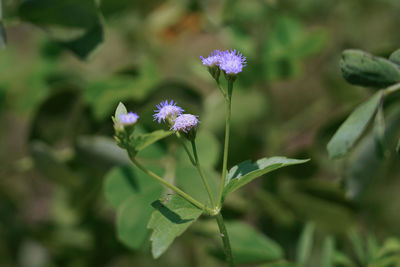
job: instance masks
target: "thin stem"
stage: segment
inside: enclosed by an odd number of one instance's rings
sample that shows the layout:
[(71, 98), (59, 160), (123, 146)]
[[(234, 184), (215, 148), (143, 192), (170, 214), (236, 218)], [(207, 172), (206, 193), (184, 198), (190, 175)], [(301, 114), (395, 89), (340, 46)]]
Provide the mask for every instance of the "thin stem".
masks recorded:
[(400, 90), (400, 83), (396, 83), (398, 84), (395, 84), (389, 87), (384, 90), (384, 95), (386, 96), (391, 94), (395, 92)]
[(192, 142), (191, 140), (193, 152), (195, 159), (196, 165), (195, 165), (198, 170), (204, 184), (206, 188), (211, 204), (213, 208), (216, 208), (215, 202), (209, 185), (207, 180), (201, 167), (200, 164), (198, 156), (197, 151), (196, 145), (194, 139)]
[(151, 171), (147, 169), (142, 165), (133, 157), (130, 154), (130, 158), (133, 163), (140, 169), (147, 174), (168, 188), (176, 192), (176, 193), (190, 202), (194, 205), (212, 215), (213, 211), (213, 210), (205, 206), (201, 203), (177, 187), (172, 184), (171, 184), (156, 174)]
[(226, 260), (228, 263), (230, 267), (234, 267), (235, 266), (232, 254), (232, 250), (230, 245), (229, 236), (225, 226), (223, 218), (220, 212), (215, 217), (217, 221), (220, 233), (223, 243), (224, 251), (226, 256)]
[(233, 86), (233, 82), (229, 80), (228, 85), (228, 97), (227, 97), (225, 105), (226, 109), (226, 113), (225, 134), (224, 151), (223, 158), (223, 165), (222, 169), (221, 182), (219, 196), (218, 200), (219, 206), (220, 208), (222, 205), (222, 199), (223, 189), (226, 181), (227, 165), (228, 156), (229, 144), (230, 129), (231, 111), (231, 101)]
[(180, 132), (176, 132), (176, 135), (179, 141), (184, 148), (188, 156), (190, 161), (191, 161), (192, 165), (196, 166), (196, 163), (188, 148), (185, 143), (182, 139), (180, 134), (178, 133)]

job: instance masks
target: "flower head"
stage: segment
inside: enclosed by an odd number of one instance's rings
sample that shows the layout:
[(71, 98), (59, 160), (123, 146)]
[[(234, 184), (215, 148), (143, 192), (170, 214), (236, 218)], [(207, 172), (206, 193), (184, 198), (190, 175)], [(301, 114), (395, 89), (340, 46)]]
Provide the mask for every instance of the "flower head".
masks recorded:
[(202, 61), (203, 65), (207, 66), (208, 67), (213, 67), (218, 65), (220, 61), (221, 53), (222, 52), (217, 49), (213, 51), (209, 56), (205, 58), (201, 56), (200, 57)]
[(135, 124), (139, 118), (139, 116), (131, 111), (132, 112), (130, 112), (126, 114), (119, 114), (119, 118), (121, 123), (126, 126)]
[(200, 121), (196, 118), (199, 117), (191, 114), (182, 114), (177, 117), (174, 121), (174, 123), (172, 127), (171, 126), (171, 130), (182, 132), (189, 140), (194, 140), (196, 134), (197, 126), (199, 122)]
[(153, 116), (155, 121), (156, 119), (160, 124), (162, 120), (164, 123), (166, 119), (170, 119), (173, 120), (176, 116), (181, 115), (184, 110), (180, 107), (175, 105), (178, 104), (172, 100), (169, 103), (168, 100), (164, 100), (160, 104), (156, 105), (157, 109), (153, 111), (156, 112)]
[(245, 57), (239, 52), (235, 50), (227, 50), (220, 53), (220, 61), (218, 65), (226, 74), (231, 75), (235, 75), (241, 72), (242, 72), (243, 67), (247, 66), (246, 65), (246, 57)]

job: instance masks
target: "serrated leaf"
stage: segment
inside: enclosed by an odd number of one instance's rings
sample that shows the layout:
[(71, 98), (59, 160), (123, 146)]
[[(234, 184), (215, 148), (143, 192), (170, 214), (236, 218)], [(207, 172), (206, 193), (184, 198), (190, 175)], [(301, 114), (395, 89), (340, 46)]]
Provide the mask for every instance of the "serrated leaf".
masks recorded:
[(238, 189), (256, 178), (261, 176), (267, 173), (283, 167), (303, 163), (308, 161), (308, 159), (304, 160), (292, 159), (284, 157), (273, 157), (269, 158), (264, 158), (260, 159), (253, 163), (249, 160), (243, 162), (231, 168), (228, 173), (224, 188), (223, 195), (223, 199), (230, 193)]
[(173, 134), (173, 132), (172, 131), (158, 130), (153, 132), (145, 134), (138, 135), (134, 140), (132, 145), (137, 153), (138, 152), (139, 152), (148, 146), (164, 138)]
[(296, 255), (296, 259), (297, 263), (301, 266), (306, 266), (306, 264), (311, 254), (312, 249), (313, 245), (315, 226), (316, 225), (312, 222), (308, 222), (304, 228), (300, 237), (297, 247)]
[(339, 128), (334, 135), (327, 145), (328, 153), (331, 158), (337, 158), (345, 155), (353, 146), (362, 134), (375, 114), (383, 94), (380, 90), (367, 101), (363, 103), (356, 108)]
[[(142, 172), (131, 167), (126, 166), (112, 169), (106, 176), (104, 184), (104, 192), (106, 200), (113, 206), (118, 208), (117, 217), (117, 233), (118, 239), (131, 248), (136, 249), (140, 247), (147, 236), (149, 231), (146, 227), (148, 221), (153, 211), (151, 204), (155, 199), (159, 198), (162, 192), (162, 186)], [(160, 173), (160, 169), (150, 168), (155, 172)]]
[(283, 252), (280, 246), (273, 240), (261, 233), (256, 230), (249, 225), (241, 222), (227, 222), (226, 225), (227, 230), (230, 239), (232, 251), (233, 256), (236, 263), (254, 263), (258, 262), (280, 260), (283, 256)]
[(139, 194), (133, 194), (119, 207), (117, 215), (117, 223), (118, 239), (131, 248), (136, 249), (140, 247), (148, 236), (149, 231), (146, 227), (153, 210), (151, 204), (155, 199), (159, 198), (162, 192), (161, 186), (159, 187), (155, 187), (149, 188)]
[(173, 195), (161, 201), (160, 200), (153, 202), (152, 206), (156, 209), (152, 214), (148, 224), (148, 228), (153, 230), (150, 239), (152, 246), (152, 254), (154, 258), (157, 258), (167, 250), (176, 237), (180, 236), (191, 224), (195, 222), (202, 213), (202, 210), (196, 207), (178, 195)]

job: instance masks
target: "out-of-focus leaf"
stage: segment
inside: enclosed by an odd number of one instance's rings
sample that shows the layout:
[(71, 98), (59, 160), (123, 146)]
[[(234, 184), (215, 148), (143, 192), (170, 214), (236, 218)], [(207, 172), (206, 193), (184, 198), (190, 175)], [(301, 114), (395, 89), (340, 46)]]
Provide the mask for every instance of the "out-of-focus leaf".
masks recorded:
[(112, 138), (100, 136), (82, 136), (77, 139), (76, 145), (78, 150), (82, 155), (87, 156), (87, 160), (89, 160), (98, 165), (101, 164), (105, 167), (116, 165), (127, 165), (131, 164), (128, 156), (126, 151), (120, 148)]
[(400, 65), (400, 49), (398, 49), (392, 53), (389, 58), (389, 60), (397, 64), (398, 65)]
[(202, 213), (202, 210), (196, 207), (178, 195), (173, 195), (163, 200), (154, 201), (152, 205), (155, 209), (148, 223), (148, 228), (153, 230), (150, 239), (152, 243), (152, 254), (154, 258), (157, 258), (167, 250), (176, 237), (180, 236), (191, 224), (195, 222)]
[(352, 244), (353, 248), (354, 251), (357, 256), (358, 260), (362, 265), (366, 265), (368, 259), (366, 253), (361, 235), (354, 230), (352, 230), (349, 234), (349, 238)]
[(2, 13), (1, 4), (1, 0), (0, 2), (0, 48), (4, 48), (6, 46), (7, 40), (6, 34), (2, 19)]
[(233, 256), (236, 263), (254, 263), (266, 261), (273, 261), (281, 259), (283, 256), (283, 252), (280, 246), (274, 241), (256, 230), (247, 224), (240, 222), (227, 222), (226, 225), (227, 230), (230, 239), (232, 251)]
[(54, 181), (60, 184), (65, 185), (71, 187), (77, 187), (81, 182), (81, 178), (76, 175), (71, 169), (58, 159), (53, 150), (45, 144), (41, 142), (37, 141), (32, 143), (31, 148), (31, 154), (35, 165), (45, 177)]
[[(344, 175), (347, 186), (347, 193), (350, 198), (356, 199), (361, 197), (374, 179), (385, 170), (385, 163), (380, 156), (375, 144), (373, 135), (369, 134), (362, 139), (360, 143), (352, 153), (346, 162), (346, 168), (344, 172)], [(400, 126), (400, 110), (398, 106), (393, 106), (393, 108), (385, 110), (386, 117), (385, 120), (386, 124), (385, 137), (385, 142), (389, 148), (395, 146), (396, 139)]]
[(74, 39), (67, 41), (57, 41), (61, 46), (71, 51), (81, 59), (88, 59), (104, 41), (103, 30), (103, 26), (99, 23), (86, 30), (86, 32), (80, 36)]
[(400, 137), (397, 143), (396, 150), (399, 157), (400, 157)]
[(318, 226), (327, 230), (339, 233), (343, 233), (346, 229), (354, 223), (354, 216), (348, 205), (344, 205), (344, 203), (333, 200), (329, 197), (327, 198), (323, 198), (317, 194), (311, 195), (306, 191), (304, 192), (300, 190), (299, 183), (285, 181), (280, 185), (279, 194), (283, 201), (295, 211), (298, 216), (304, 220), (314, 221)]
[(117, 103), (121, 101), (131, 100), (133, 99), (138, 101), (142, 100), (151, 93), (155, 89), (155, 85), (159, 82), (160, 78), (155, 65), (153, 61), (149, 60), (145, 60), (140, 67), (137, 76), (121, 75), (122, 74), (115, 75), (90, 82), (85, 89), (84, 94), (85, 99), (92, 107), (96, 118), (100, 120), (108, 117)]
[(354, 50), (346, 50), (342, 53), (342, 57), (340, 64), (343, 76), (349, 83), (358, 85), (381, 88), (387, 87), (400, 81), (400, 66), (397, 65), (386, 59), (374, 56), (361, 50)]
[(285, 260), (280, 260), (277, 262), (267, 263), (265, 264), (259, 265), (256, 267), (299, 267), (299, 265), (295, 263), (289, 262)]
[(83, 59), (87, 58), (92, 51), (103, 41), (103, 30), (99, 18), (95, 1), (91, 0), (65, 0), (61, 1), (43, 0), (24, 0), (20, 6), (19, 11), (19, 15), (23, 20), (28, 21), (36, 25), (49, 29), (53, 27), (52, 37), (61, 45), (74, 53), (79, 57)]
[(334, 251), (333, 258), (334, 263), (340, 266), (349, 267), (355, 267), (357, 266), (348, 256), (343, 253), (339, 251)]
[(334, 240), (332, 236), (326, 236), (324, 240), (323, 245), (321, 259), (321, 267), (333, 267), (334, 265), (334, 258), (333, 260), (335, 249), (335, 244)]
[[(117, 224), (118, 238), (125, 244), (132, 248), (136, 249), (140, 247), (148, 234), (146, 226), (153, 210), (151, 204), (155, 199), (159, 198), (162, 192), (162, 186), (156, 181), (152, 179), (142, 172), (131, 167), (119, 167), (111, 170), (106, 176), (104, 186), (105, 197), (109, 203), (118, 209), (117, 218)], [(160, 169), (152, 171), (160, 173)]]
[(264, 48), (263, 58), (265, 74), (268, 79), (273, 80), (292, 77), (301, 73), (301, 60), (320, 51), (325, 45), (327, 40), (327, 36), (325, 32), (320, 31), (306, 32), (298, 21), (288, 17), (281, 17), (276, 23), (267, 38), (266, 44)]
[(243, 162), (231, 168), (228, 172), (226, 182), (224, 186), (223, 197), (224, 199), (229, 193), (233, 192), (256, 178), (261, 176), (267, 173), (283, 167), (303, 163), (309, 160), (304, 160), (292, 159), (284, 157), (272, 157), (270, 158), (264, 158), (260, 159), (253, 163), (249, 160)]
[(296, 260), (297, 263), (301, 266), (306, 266), (307, 261), (308, 261), (312, 251), (314, 238), (315, 224), (312, 222), (308, 222), (305, 226), (300, 237), (300, 239), (297, 245)]
[(369, 123), (373, 117), (381, 100), (383, 92), (379, 91), (367, 101), (358, 106), (338, 129), (328, 144), (327, 147), (330, 158), (337, 158), (343, 156), (350, 150), (366, 128)]
[[(201, 178), (196, 168), (188, 163), (184, 162), (178, 162), (176, 169), (176, 182), (184, 191), (203, 203), (210, 203), (209, 197)], [(207, 167), (202, 167), (215, 200), (217, 199), (218, 193), (218, 179), (217, 181), (218, 174), (213, 170)]]
[(133, 141), (133, 145), (136, 151), (138, 152), (149, 146), (154, 143), (166, 137), (167, 137), (174, 133), (171, 131), (158, 130), (153, 132), (145, 134), (138, 135)]
[(379, 106), (375, 117), (374, 126), (374, 137), (378, 152), (379, 151), (382, 157), (383, 156), (384, 156), (386, 151), (385, 138), (385, 124), (383, 107), (382, 102), (383, 101), (381, 98), (381, 102)]
[(387, 254), (396, 253), (400, 255), (400, 240), (393, 238), (388, 238), (384, 243), (383, 245), (379, 250), (377, 254), (377, 257), (380, 258), (386, 256)]

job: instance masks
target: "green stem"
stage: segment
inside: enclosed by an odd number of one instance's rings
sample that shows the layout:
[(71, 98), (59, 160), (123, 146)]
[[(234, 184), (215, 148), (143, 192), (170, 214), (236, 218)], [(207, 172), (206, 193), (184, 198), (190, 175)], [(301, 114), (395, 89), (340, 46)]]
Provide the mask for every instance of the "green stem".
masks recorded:
[(195, 159), (195, 165), (198, 170), (204, 184), (213, 208), (216, 208), (215, 202), (209, 185), (207, 180), (201, 167), (200, 164), (198, 156), (197, 151), (196, 145), (194, 139), (192, 142), (191, 140), (193, 152)]
[(214, 211), (204, 205), (177, 187), (172, 184), (171, 184), (156, 174), (151, 171), (147, 169), (142, 165), (129, 153), (128, 153), (132, 162), (140, 169), (147, 174), (168, 188), (172, 190), (185, 199), (194, 205), (203, 210), (209, 214), (213, 214), (215, 212)]
[(384, 90), (384, 95), (386, 96), (391, 94), (400, 90), (400, 83), (396, 83), (398, 84), (395, 84), (385, 89)]
[(184, 148), (188, 156), (190, 161), (191, 161), (192, 165), (196, 166), (196, 163), (188, 148), (185, 143), (182, 139), (180, 134), (178, 133), (180, 132), (176, 132), (176, 136), (177, 136), (179, 141)]
[(227, 166), (228, 155), (229, 145), (230, 127), (231, 113), (231, 101), (233, 86), (233, 81), (229, 81), (228, 84), (228, 96), (226, 99), (225, 108), (226, 106), (226, 113), (225, 134), (225, 141), (224, 146), (223, 163), (221, 179), (220, 189), (218, 201), (219, 205), (219, 209), (222, 205), (222, 195), (226, 180)]
[(223, 243), (224, 251), (226, 256), (226, 260), (228, 263), (230, 267), (234, 267), (235, 266), (232, 254), (232, 250), (230, 245), (229, 236), (225, 226), (223, 218), (220, 212), (215, 217), (217, 221), (220, 233)]

